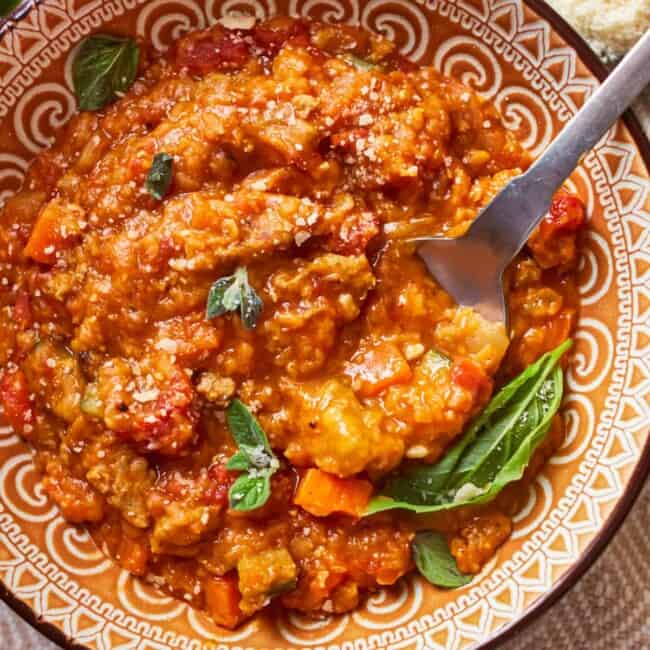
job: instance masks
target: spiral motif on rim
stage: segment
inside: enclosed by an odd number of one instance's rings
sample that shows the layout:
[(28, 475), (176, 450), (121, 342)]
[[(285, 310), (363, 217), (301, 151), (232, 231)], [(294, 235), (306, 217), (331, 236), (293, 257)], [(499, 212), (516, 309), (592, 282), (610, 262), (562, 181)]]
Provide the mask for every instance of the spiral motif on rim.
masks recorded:
[(571, 393), (564, 401), (562, 413), (565, 424), (565, 439), (562, 446), (547, 462), (552, 465), (563, 465), (574, 461), (583, 455), (589, 446), (592, 434), (595, 430), (596, 418), (593, 402), (586, 395)]
[(49, 82), (32, 86), (25, 92), (17, 103), (13, 118), (13, 124), (20, 143), (32, 153), (37, 153), (53, 143), (55, 134), (70, 118), (76, 110), (76, 101), (71, 92), (63, 84)]
[(578, 288), (583, 306), (595, 304), (605, 297), (612, 287), (614, 276), (614, 261), (607, 241), (602, 235), (590, 229), (583, 241), (578, 276)]
[(566, 376), (567, 385), (570, 390), (579, 393), (589, 393), (599, 387), (610, 372), (614, 356), (614, 343), (611, 331), (602, 321), (592, 318), (580, 318), (575, 336), (577, 344), (573, 357), (573, 362), (567, 371)]
[(553, 488), (551, 483), (547, 477), (540, 473), (529, 487), (529, 497), (525, 506), (513, 518), (514, 529), (511, 535), (511, 539), (517, 539), (528, 536), (532, 532), (539, 527), (546, 518), (553, 504)]
[[(365, 28), (379, 33), (396, 43), (401, 54), (413, 61), (419, 61), (425, 54), (430, 38), (429, 22), (416, 3), (403, 0), (370, 0), (364, 8), (361, 17), (361, 24)], [(398, 6), (400, 10), (398, 14), (396, 10)]]
[(499, 91), (495, 99), (495, 104), (502, 114), (504, 125), (513, 131), (524, 147), (535, 157), (539, 156), (545, 149), (551, 141), (553, 134), (553, 125), (551, 113), (538, 95), (534, 93), (529, 89), (522, 86), (508, 86)]
[(25, 521), (40, 524), (48, 521), (55, 517), (57, 513), (56, 507), (47, 497), (40, 482), (40, 476), (36, 470), (30, 453), (21, 453), (10, 458), (5, 462), (0, 470), (0, 497), (2, 501), (16, 516)]
[(142, 618), (155, 621), (162, 621), (169, 620), (180, 615), (188, 607), (185, 603), (172, 597), (165, 595), (155, 587), (121, 569), (117, 583), (117, 595), (120, 605), (129, 613)]
[(139, 37), (152, 42), (155, 48), (161, 51), (166, 51), (175, 40), (191, 30), (205, 28), (206, 22), (204, 11), (196, 0), (154, 0), (145, 4), (137, 17), (136, 28)]
[(358, 2), (346, 2), (342, 0), (290, 0), (289, 5), (289, 14), (293, 16), (308, 18), (325, 22), (335, 22), (351, 24), (358, 24), (359, 20), (359, 13)]
[(112, 562), (99, 551), (87, 531), (68, 524), (62, 517), (58, 516), (46, 526), (45, 543), (48, 551), (58, 564), (71, 573), (83, 576), (91, 576), (106, 572), (112, 566)]
[(188, 622), (193, 630), (206, 639), (213, 641), (217, 641), (222, 644), (231, 643), (236, 643), (248, 638), (257, 631), (259, 622), (256, 618), (252, 619), (242, 627), (233, 632), (217, 626), (203, 613), (190, 607), (186, 608)]
[(503, 80), (503, 72), (500, 64), (491, 50), (482, 42), (470, 36), (463, 36), (448, 38), (437, 50), (434, 59), (434, 67), (447, 76), (453, 76), (466, 85), (479, 92), (488, 99), (494, 97), (501, 87)]
[(368, 630), (379, 630), (403, 624), (413, 619), (422, 605), (422, 584), (420, 579), (414, 576), (400, 580), (393, 589), (382, 589), (368, 598), (361, 609), (352, 614), (353, 620)]
[[(28, 165), (27, 161), (15, 155), (6, 153), (0, 153), (0, 207), (12, 196), (19, 190), (23, 183)], [(0, 434), (0, 445), (2, 445), (2, 434)]]
[(295, 612), (283, 612), (276, 622), (277, 629), (286, 641), (299, 647), (317, 646), (329, 643), (338, 638), (344, 631), (350, 619), (349, 615), (332, 616), (317, 620), (308, 617)]
[(205, 11), (207, 15), (209, 24), (213, 24), (221, 18), (228, 16), (245, 15), (255, 16), (258, 21), (262, 21), (274, 16), (277, 12), (277, 8), (275, 0), (207, 0), (205, 7)]

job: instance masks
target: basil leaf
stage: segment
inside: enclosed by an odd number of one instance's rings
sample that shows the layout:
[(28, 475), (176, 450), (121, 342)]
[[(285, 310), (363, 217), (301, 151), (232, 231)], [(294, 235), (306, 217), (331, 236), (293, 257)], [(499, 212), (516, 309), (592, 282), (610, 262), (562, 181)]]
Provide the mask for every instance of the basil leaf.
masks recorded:
[(100, 109), (112, 102), (129, 89), (135, 80), (140, 56), (140, 48), (132, 38), (123, 38), (107, 35), (94, 35), (85, 40), (79, 50), (72, 67), (73, 83), (80, 109), (92, 111)]
[(470, 426), (461, 439), (441, 460), (432, 465), (412, 465), (390, 478), (377, 497), (370, 502), (366, 515), (397, 508), (406, 509), (418, 513), (427, 513), (491, 501), (508, 484), (521, 478), (537, 446), (547, 433), (553, 417), (560, 407), (563, 389), (563, 374), (558, 364), (561, 357), (571, 346), (572, 341), (567, 341), (553, 351), (546, 354), (500, 390), (481, 414)]
[(265, 504), (270, 495), (270, 473), (267, 471), (257, 475), (249, 474), (244, 474), (238, 477), (234, 484), (231, 487), (229, 493), (229, 504), (231, 509), (239, 511), (248, 511), (256, 509)]
[(157, 153), (154, 158), (146, 179), (146, 188), (151, 195), (158, 200), (162, 200), (167, 193), (170, 187), (172, 179), (173, 157), (166, 153)]
[(207, 318), (211, 319), (229, 312), (239, 310), (243, 324), (248, 329), (254, 328), (263, 308), (263, 302), (249, 283), (246, 267), (239, 267), (233, 275), (221, 278), (212, 285), (208, 296), (206, 314)]
[(433, 585), (445, 588), (455, 588), (463, 586), (471, 582), (473, 576), (464, 574), (459, 571), (456, 562), (449, 549), (444, 535), (437, 532), (421, 532), (416, 534), (412, 547), (412, 555), (419, 572), (424, 577)]

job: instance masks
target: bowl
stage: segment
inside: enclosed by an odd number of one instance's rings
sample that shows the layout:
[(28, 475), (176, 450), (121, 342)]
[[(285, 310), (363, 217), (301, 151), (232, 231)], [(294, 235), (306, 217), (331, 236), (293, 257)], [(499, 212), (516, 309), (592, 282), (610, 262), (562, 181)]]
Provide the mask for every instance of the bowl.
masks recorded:
[[(220, 629), (185, 603), (170, 598), (115, 566), (93, 544), (86, 531), (66, 523), (41, 491), (28, 448), (7, 426), (0, 428), (0, 575), (2, 596), (19, 613), (59, 644), (99, 648), (317, 648), (361, 650), (382, 647), (417, 648), (491, 647), (555, 600), (574, 583), (604, 547), (633, 503), (650, 467), (648, 354), (650, 347), (647, 243), (650, 235), (650, 146), (631, 116), (614, 127), (574, 173), (568, 185), (584, 199), (591, 219), (580, 268), (581, 313), (564, 409), (568, 432), (566, 443), (550, 461), (531, 488), (527, 504), (517, 517), (513, 535), (469, 586), (453, 591), (436, 590), (416, 575), (400, 582), (399, 587), (372, 595), (355, 613), (316, 621), (290, 613), (255, 618), (234, 632)], [(500, 108), (504, 120), (534, 155), (541, 152), (597, 86), (604, 73), (594, 55), (572, 30), (542, 2), (513, 0), (149, 0), (34, 0), (22, 4), (0, 28), (0, 200), (18, 190), (30, 159), (51, 141), (53, 133), (76, 111), (71, 82), (71, 62), (77, 44), (93, 31), (131, 33), (163, 49), (186, 30), (203, 27), (228, 14), (245, 13), (262, 19), (277, 13), (307, 16), (323, 20), (362, 24), (395, 40), (403, 54), (415, 61), (428, 63), (476, 88)]]

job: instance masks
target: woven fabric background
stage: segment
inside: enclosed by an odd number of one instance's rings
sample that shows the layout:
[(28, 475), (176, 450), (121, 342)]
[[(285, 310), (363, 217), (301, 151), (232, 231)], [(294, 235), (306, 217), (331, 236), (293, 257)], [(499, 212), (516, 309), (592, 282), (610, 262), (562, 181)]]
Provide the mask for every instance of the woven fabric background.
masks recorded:
[[(542, 616), (502, 646), (502, 650), (650, 650), (650, 507), (650, 482), (648, 482), (621, 528), (602, 555), (579, 582), (557, 603)], [(22, 620), (0, 601), (0, 650), (56, 650), (56, 646)], [(634, 107), (646, 133), (650, 138), (650, 89)]]

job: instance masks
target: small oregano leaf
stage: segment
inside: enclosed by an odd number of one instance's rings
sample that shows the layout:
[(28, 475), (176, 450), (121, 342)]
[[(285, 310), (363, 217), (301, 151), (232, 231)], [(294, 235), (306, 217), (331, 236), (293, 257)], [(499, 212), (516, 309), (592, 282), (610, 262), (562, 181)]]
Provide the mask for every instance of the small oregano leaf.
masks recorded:
[(158, 200), (162, 200), (166, 195), (169, 190), (172, 181), (173, 161), (173, 157), (166, 153), (158, 153), (154, 158), (146, 179), (146, 188), (151, 195)]
[(206, 316), (209, 320), (228, 312), (239, 311), (242, 322), (248, 330), (254, 328), (263, 308), (263, 302), (250, 284), (246, 267), (239, 267), (233, 275), (218, 279), (212, 286), (209, 292), (207, 301)]

